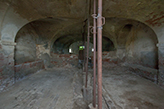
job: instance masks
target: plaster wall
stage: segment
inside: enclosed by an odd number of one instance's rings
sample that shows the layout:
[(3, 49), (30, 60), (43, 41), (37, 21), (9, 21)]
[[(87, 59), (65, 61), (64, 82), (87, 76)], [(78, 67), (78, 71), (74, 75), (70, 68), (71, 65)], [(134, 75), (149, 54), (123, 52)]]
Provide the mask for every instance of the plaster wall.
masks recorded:
[(17, 64), (21, 64), (25, 62), (35, 61), (37, 57), (36, 54), (36, 43), (35, 38), (37, 37), (36, 33), (32, 32), (30, 29), (30, 31), (23, 29), (25, 30), (23, 30), (17, 35), (16, 40), (16, 44), (17, 44), (15, 48), (15, 63)]
[[(144, 66), (157, 69), (158, 67), (158, 50), (157, 45), (156, 47), (158, 40), (157, 42), (157, 37), (155, 33), (148, 27), (143, 25), (138, 26), (140, 27), (135, 28), (135, 30), (133, 29), (131, 33), (130, 33), (128, 37), (129, 37), (128, 40), (130, 40), (131, 40), (130, 45), (126, 44), (127, 59), (128, 58), (130, 58), (126, 60), (129, 62), (131, 62), (135, 64), (140, 64)], [(128, 42), (130, 41), (126, 41)], [(134, 32), (135, 31), (137, 32)]]

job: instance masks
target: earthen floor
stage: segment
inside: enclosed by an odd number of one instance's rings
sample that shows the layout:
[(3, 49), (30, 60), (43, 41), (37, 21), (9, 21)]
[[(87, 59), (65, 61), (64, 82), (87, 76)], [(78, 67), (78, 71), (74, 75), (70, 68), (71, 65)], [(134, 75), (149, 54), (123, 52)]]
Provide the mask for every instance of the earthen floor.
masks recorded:
[(163, 89), (154, 83), (141, 77), (134, 74), (133, 73), (132, 71), (129, 71), (129, 69), (125, 67), (114, 66), (111, 66), (103, 68), (103, 86), (105, 93), (104, 97), (107, 93), (108, 99), (108, 101), (109, 105), (114, 107), (117, 109), (164, 109), (164, 89)]
[[(80, 91), (81, 86), (75, 85), (79, 87), (76, 93), (73, 83), (76, 76), (73, 76), (78, 73), (77, 69), (72, 68), (68, 69), (60, 68), (56, 68), (54, 69), (44, 70), (32, 75), (10, 87), (7, 91), (0, 93), (0, 109), (75, 109), (74, 105), (75, 99), (75, 95)], [(142, 78), (134, 74), (126, 68), (124, 67), (113, 66), (103, 67), (103, 106), (105, 102), (104, 109), (108, 107), (108, 108), (113, 109), (164, 109), (164, 90), (155, 84), (148, 80)], [(81, 107), (80, 109), (87, 109)]]

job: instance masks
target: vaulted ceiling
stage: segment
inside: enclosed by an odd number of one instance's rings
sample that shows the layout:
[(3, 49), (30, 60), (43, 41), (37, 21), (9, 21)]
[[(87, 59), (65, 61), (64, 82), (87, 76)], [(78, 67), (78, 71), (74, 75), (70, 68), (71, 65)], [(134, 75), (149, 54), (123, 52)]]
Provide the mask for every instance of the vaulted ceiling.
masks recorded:
[[(39, 36), (44, 37), (48, 40), (49, 43), (53, 43), (56, 40), (61, 37), (67, 36), (75, 36), (75, 38), (69, 37), (74, 40), (80, 36), (81, 37), (84, 30), (84, 24), (87, 18), (88, 10), (88, 0), (38, 0), (40, 1), (34, 0), (0, 0), (0, 12), (2, 12), (0, 19), (1, 25), (1, 29), (5, 28), (4, 27), (5, 23), (10, 22), (14, 23), (21, 26), (18, 26), (18, 31), (23, 28), (27, 25), (31, 25)], [(103, 15), (106, 19), (106, 26), (104, 24), (103, 35), (109, 38), (113, 41), (116, 46), (117, 44), (117, 38), (120, 31), (125, 25), (129, 24), (133, 25), (137, 25), (137, 23), (141, 23), (148, 26), (154, 31), (158, 28), (163, 27), (164, 19), (164, 0), (103, 0)], [(93, 1), (91, 0), (91, 5)], [(63, 41), (67, 43), (67, 41)]]

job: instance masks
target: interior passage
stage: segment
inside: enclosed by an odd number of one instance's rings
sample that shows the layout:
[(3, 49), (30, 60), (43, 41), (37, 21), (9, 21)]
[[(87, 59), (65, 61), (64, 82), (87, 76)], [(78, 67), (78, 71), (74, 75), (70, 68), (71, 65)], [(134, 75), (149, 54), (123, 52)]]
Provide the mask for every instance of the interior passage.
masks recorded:
[[(96, 105), (105, 109), (164, 109), (164, 0), (0, 0), (0, 109), (89, 109), (97, 109)], [(93, 78), (93, 72), (96, 72), (96, 78)], [(96, 84), (92, 85), (94, 80), (96, 80)]]
[[(3, 109), (83, 109), (87, 108), (87, 103), (83, 101), (82, 92), (82, 82), (83, 84), (82, 77), (82, 71), (76, 68), (56, 68), (54, 69), (44, 70), (37, 73), (21, 81), (8, 89), (7, 91), (0, 94), (0, 108)], [(112, 64), (106, 68), (103, 72), (103, 109), (124, 109), (122, 108), (129, 109), (162, 109), (164, 106), (164, 90), (149, 81), (142, 78), (132, 73), (133, 72), (124, 67), (118, 66)]]

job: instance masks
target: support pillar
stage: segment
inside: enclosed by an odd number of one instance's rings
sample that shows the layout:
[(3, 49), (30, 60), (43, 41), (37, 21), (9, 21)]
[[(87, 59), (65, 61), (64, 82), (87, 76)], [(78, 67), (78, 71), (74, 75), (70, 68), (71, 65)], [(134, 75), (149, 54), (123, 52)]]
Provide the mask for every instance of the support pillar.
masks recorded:
[[(105, 18), (102, 17), (102, 0), (98, 0), (98, 8), (97, 23), (97, 31), (98, 31), (97, 35), (98, 39), (97, 37), (98, 41), (98, 48), (97, 46), (98, 50), (97, 58), (98, 60), (98, 109), (102, 109), (102, 28), (103, 24), (106, 24), (105, 23)], [(103, 21), (102, 20), (104, 19), (104, 23), (101, 22)]]
[(159, 58), (158, 56), (159, 63), (159, 67), (158, 65), (159, 69), (158, 80), (159, 85), (163, 87), (164, 89), (164, 43), (160, 43), (156, 46), (158, 46), (158, 54)]
[(6, 41), (1, 41), (0, 44), (0, 91), (5, 90), (5, 88), (14, 84), (14, 49), (16, 44), (12, 42)]
[(93, 46), (94, 50), (93, 61), (93, 108), (96, 108), (96, 50), (97, 52), (96, 47), (96, 0), (94, 0), (93, 7), (94, 7), (93, 12), (93, 16), (92, 14), (93, 18)]

